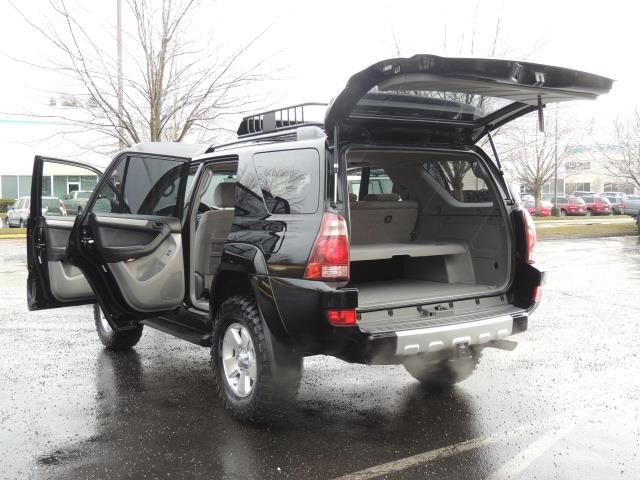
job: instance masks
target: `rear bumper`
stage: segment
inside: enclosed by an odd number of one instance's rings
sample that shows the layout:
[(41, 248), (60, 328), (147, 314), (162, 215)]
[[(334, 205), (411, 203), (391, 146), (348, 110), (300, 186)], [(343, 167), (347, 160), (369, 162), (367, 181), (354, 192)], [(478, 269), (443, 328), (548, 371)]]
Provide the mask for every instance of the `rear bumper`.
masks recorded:
[(396, 332), (397, 341), (395, 354), (399, 356), (411, 355), (421, 353), (431, 353), (466, 346), (473, 346), (486, 344), (492, 341), (504, 339), (513, 333), (514, 318), (510, 315), (506, 315), (497, 317), (456, 324), (420, 329)]

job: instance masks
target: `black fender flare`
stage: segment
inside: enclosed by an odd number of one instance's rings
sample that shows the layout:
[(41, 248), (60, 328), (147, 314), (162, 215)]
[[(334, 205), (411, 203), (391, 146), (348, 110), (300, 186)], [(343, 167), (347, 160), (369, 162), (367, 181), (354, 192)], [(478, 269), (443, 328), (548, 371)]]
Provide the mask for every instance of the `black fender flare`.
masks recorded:
[(213, 279), (210, 290), (210, 306), (211, 318), (215, 319), (215, 313), (223, 301), (234, 294), (245, 292), (253, 294), (263, 319), (268, 330), (277, 342), (290, 343), (290, 337), (284, 325), (276, 304), (268, 271), (266, 260), (262, 251), (254, 245), (243, 243), (227, 243), (224, 247), (220, 264)]

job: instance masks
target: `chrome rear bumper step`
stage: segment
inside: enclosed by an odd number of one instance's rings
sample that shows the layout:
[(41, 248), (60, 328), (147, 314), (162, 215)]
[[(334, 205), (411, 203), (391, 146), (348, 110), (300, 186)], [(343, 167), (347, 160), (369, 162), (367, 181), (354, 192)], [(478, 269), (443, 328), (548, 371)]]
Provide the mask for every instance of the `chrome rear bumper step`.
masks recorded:
[(500, 340), (512, 334), (513, 330), (513, 317), (509, 314), (470, 322), (460, 323), (410, 330), (395, 331), (397, 339), (396, 355), (413, 355), (419, 353), (429, 353), (463, 346), (480, 345), (496, 340)]

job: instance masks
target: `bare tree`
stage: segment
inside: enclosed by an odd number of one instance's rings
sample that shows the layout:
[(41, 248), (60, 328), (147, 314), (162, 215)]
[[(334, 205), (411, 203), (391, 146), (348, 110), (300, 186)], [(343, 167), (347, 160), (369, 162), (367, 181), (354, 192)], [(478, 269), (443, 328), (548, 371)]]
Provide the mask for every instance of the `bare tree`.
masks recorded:
[[(198, 12), (199, 2), (195, 0), (163, 0), (160, 4), (143, 0), (128, 0), (126, 14), (134, 19), (135, 31), (129, 35), (125, 52), (128, 69), (124, 74), (121, 90), (118, 82), (116, 61), (107, 48), (97, 43), (95, 31), (75, 17), (65, 0), (49, 0), (55, 20), (40, 24), (21, 13), (24, 20), (42, 36), (60, 55), (49, 63), (33, 65), (42, 68), (52, 69), (70, 78), (78, 87), (78, 106), (86, 114), (79, 118), (69, 118), (69, 114), (62, 112), (54, 117), (72, 122), (87, 131), (96, 131), (111, 139), (104, 147), (112, 149), (116, 143), (128, 145), (144, 141), (182, 141), (188, 137), (209, 138), (224, 128), (222, 121), (227, 117), (245, 112), (259, 100), (247, 87), (268, 77), (271, 72), (267, 72), (262, 61), (247, 63), (244, 59), (246, 53), (264, 32), (260, 33), (225, 58), (211, 44), (189, 34), (190, 21)], [(119, 93), (122, 97), (121, 107), (118, 101)]]
[(605, 160), (602, 165), (612, 176), (624, 178), (631, 183), (638, 189), (640, 189), (640, 112), (636, 109), (633, 114), (624, 119), (616, 119), (613, 124), (616, 143), (613, 148), (608, 148), (602, 144), (598, 144), (598, 150)]
[(576, 136), (580, 130), (568, 119), (555, 115), (546, 118), (544, 132), (540, 132), (536, 117), (523, 118), (510, 124), (509, 128), (503, 130), (500, 142), (502, 149), (502, 157), (511, 170), (514, 180), (534, 192), (536, 212), (540, 209), (541, 196), (544, 185), (554, 177), (556, 166), (561, 169), (570, 151), (570, 147), (576, 140)]

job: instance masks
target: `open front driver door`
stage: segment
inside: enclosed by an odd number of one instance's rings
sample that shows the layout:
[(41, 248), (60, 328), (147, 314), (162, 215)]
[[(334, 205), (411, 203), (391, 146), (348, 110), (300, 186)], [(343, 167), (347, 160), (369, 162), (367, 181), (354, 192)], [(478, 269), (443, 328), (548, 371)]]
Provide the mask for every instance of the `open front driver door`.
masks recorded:
[[(101, 175), (100, 171), (87, 165), (65, 160), (35, 156), (32, 178), (30, 209), (27, 225), (27, 253), (28, 267), (27, 296), (29, 310), (35, 310), (95, 303), (95, 297), (89, 283), (81, 271), (66, 259), (65, 252), (68, 240), (78, 213), (82, 211), (84, 203), (96, 187)], [(74, 204), (65, 199), (72, 197), (76, 200)]]

